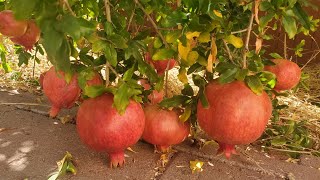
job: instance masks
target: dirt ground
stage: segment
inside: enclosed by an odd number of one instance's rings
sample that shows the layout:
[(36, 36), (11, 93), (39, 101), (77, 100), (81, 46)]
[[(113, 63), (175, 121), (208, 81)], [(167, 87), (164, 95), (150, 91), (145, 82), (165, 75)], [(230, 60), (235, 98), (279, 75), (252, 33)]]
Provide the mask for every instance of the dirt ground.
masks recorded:
[[(278, 154), (262, 152), (258, 147), (249, 146), (237, 148), (238, 155), (234, 155), (229, 161), (223, 157), (215, 155), (217, 147), (211, 146), (206, 146), (200, 150), (198, 148), (190, 146), (190, 140), (185, 141), (183, 144), (173, 147), (177, 152), (171, 154), (169, 162), (163, 167), (160, 166), (159, 161), (160, 155), (153, 152), (153, 146), (141, 141), (131, 148), (136, 152), (126, 151), (126, 164), (123, 168), (112, 169), (108, 167), (108, 159), (106, 154), (94, 152), (83, 145), (78, 137), (75, 126), (76, 125), (69, 123), (63, 125), (59, 119), (50, 119), (46, 114), (49, 108), (45, 96), (21, 91), (15, 91), (5, 88), (0, 88), (0, 180), (18, 180), (26, 179), (30, 180), (39, 179), (47, 179), (49, 174), (56, 170), (57, 166), (56, 162), (62, 159), (67, 151), (71, 153), (74, 159), (77, 171), (77, 175), (67, 174), (60, 179), (108, 179), (118, 180), (127, 179), (134, 180), (161, 179), (165, 180), (176, 179), (248, 179), (297, 179), (320, 180), (320, 158), (309, 156), (302, 156), (300, 160), (295, 163), (286, 161), (288, 157)], [(188, 163), (195, 160), (200, 160), (204, 163), (202, 172), (192, 173)], [(66, 117), (66, 115), (75, 116), (76, 112), (76, 107), (70, 110), (64, 110), (59, 117)], [(39, 103), (43, 106), (35, 106), (31, 103)]]

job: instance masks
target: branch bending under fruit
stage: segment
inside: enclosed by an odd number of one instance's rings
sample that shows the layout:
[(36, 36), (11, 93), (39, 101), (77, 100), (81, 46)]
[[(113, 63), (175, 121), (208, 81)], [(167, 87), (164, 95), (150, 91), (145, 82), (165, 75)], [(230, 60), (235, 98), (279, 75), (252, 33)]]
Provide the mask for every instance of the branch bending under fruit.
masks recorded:
[(153, 19), (151, 17), (146, 11), (139, 1), (140, 0), (134, 0), (135, 2), (144, 13), (147, 17), (149, 21), (150, 21), (156, 32), (162, 40), (164, 44), (166, 47), (167, 49), (169, 46), (167, 42), (162, 34), (159, 30)]

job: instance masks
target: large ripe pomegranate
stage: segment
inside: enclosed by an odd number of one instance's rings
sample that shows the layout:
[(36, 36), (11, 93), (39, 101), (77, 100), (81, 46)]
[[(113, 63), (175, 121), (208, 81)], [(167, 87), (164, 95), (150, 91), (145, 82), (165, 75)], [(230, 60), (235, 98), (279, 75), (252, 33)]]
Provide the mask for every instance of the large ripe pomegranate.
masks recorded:
[(154, 66), (157, 71), (158, 74), (160, 75), (164, 74), (167, 67), (168, 62), (169, 64), (168, 70), (173, 69), (176, 64), (176, 60), (174, 59), (166, 59), (168, 60), (164, 60), (152, 61), (152, 62)]
[(190, 126), (188, 123), (184, 123), (180, 122), (178, 112), (171, 110), (166, 110), (162, 109), (157, 105), (147, 105), (144, 109), (146, 119), (145, 128), (142, 137), (144, 140), (154, 145), (158, 151), (163, 152), (167, 152), (171, 145), (178, 144), (185, 140), (188, 135), (190, 130)]
[(5, 10), (0, 12), (0, 33), (4, 35), (4, 36), (13, 37), (17, 37), (21, 36), (25, 33), (27, 29), (28, 23), (27, 21), (20, 21), (16, 20), (14, 16), (12, 11), (9, 10)]
[(272, 61), (276, 64), (273, 66), (266, 66), (265, 69), (266, 70), (271, 72), (275, 74), (277, 78), (277, 82), (274, 88), (277, 91), (288, 90), (294, 87), (299, 83), (301, 75), (301, 70), (297, 64), (291, 61), (284, 59), (273, 59)]
[(234, 145), (248, 144), (259, 138), (265, 129), (266, 125), (272, 114), (272, 105), (267, 93), (263, 92), (261, 95), (257, 95), (250, 90), (243, 81), (235, 81), (228, 84), (220, 84), (216, 81), (211, 81), (204, 90), (210, 106), (207, 110), (202, 106), (201, 102), (198, 103), (197, 114), (198, 122), (200, 126), (208, 135), (219, 143), (220, 147), (219, 152), (224, 152), (226, 157), (229, 158), (235, 152)]
[(10, 38), (12, 42), (13, 42), (20, 45), (24, 46), (26, 50), (31, 50), (33, 47), (35, 43), (37, 43), (40, 37), (40, 30), (36, 24), (35, 21), (31, 20), (29, 20), (28, 23), (28, 27), (26, 31), (23, 35), (18, 37), (14, 37)]
[(124, 150), (130, 146), (134, 145), (142, 135), (145, 124), (145, 116), (142, 108), (140, 104), (131, 100), (124, 114), (121, 116), (113, 106), (113, 96), (109, 94), (105, 94), (103, 95), (92, 99), (88, 99), (83, 102), (80, 107), (77, 114), (77, 130), (81, 140), (88, 146), (94, 150), (108, 153), (110, 158), (110, 167), (122, 166), (124, 163)]
[[(149, 99), (151, 104), (156, 104), (162, 101), (164, 97), (164, 91), (162, 90), (160, 91), (154, 90), (151, 92), (152, 93), (148, 95), (148, 99)], [(139, 79), (141, 80), (138, 80), (138, 84), (142, 85), (143, 86), (145, 90), (149, 90), (151, 87), (147, 80), (143, 79)]]
[(45, 74), (43, 81), (43, 87), (44, 93), (48, 98), (51, 104), (51, 108), (49, 113), (50, 117), (55, 117), (59, 112), (61, 108), (69, 108), (73, 107), (80, 94), (81, 90), (79, 86), (78, 87), (77, 77), (76, 73), (72, 78), (69, 84), (66, 82), (65, 77), (65, 73), (61, 71), (56, 72), (54, 67), (51, 67), (49, 71)]

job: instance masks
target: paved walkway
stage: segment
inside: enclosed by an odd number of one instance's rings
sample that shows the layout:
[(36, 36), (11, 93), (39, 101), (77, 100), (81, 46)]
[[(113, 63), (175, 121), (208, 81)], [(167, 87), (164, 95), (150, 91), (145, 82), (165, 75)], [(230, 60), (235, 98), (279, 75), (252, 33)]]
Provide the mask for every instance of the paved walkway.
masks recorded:
[[(176, 153), (171, 153), (169, 161), (163, 168), (159, 162), (160, 155), (153, 152), (153, 146), (141, 141), (131, 148), (137, 153), (126, 151), (126, 163), (124, 167), (115, 169), (109, 169), (106, 154), (93, 152), (84, 146), (79, 140), (74, 124), (63, 124), (57, 119), (51, 119), (45, 115), (48, 110), (46, 106), (20, 105), (16, 103), (43, 103), (43, 105), (48, 105), (44, 97), (24, 92), (17, 92), (2, 88), (0, 94), (0, 180), (12, 179), (16, 180), (28, 179), (32, 180), (37, 179), (47, 179), (48, 175), (56, 169), (56, 161), (61, 160), (67, 151), (73, 155), (78, 172), (76, 175), (67, 175), (62, 177), (62, 179), (107, 179), (120, 180), (125, 179), (136, 180), (162, 179), (164, 180), (177, 179), (181, 180), (192, 179), (210, 180), (215, 179), (296, 179), (320, 180), (320, 158), (308, 156), (303, 156), (299, 163), (295, 163), (285, 162), (286, 157), (281, 156), (266, 154), (257, 150), (251, 146), (244, 151), (244, 147), (239, 149), (239, 155), (233, 156), (230, 160), (226, 160), (223, 156), (215, 156), (216, 147), (207, 146), (200, 150), (190, 146), (189, 140), (175, 147)], [(194, 160), (199, 160), (204, 162), (203, 171), (199, 173), (192, 173), (189, 167), (189, 162)], [(59, 116), (64, 117), (68, 114), (74, 116), (76, 112), (76, 108), (64, 112)]]

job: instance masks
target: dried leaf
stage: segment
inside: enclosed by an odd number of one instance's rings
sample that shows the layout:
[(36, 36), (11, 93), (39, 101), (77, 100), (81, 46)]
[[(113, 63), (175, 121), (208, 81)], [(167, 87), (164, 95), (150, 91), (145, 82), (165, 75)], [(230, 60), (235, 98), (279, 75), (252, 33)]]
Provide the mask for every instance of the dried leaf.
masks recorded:
[(260, 50), (261, 50), (262, 46), (263, 39), (259, 37), (257, 37), (256, 41), (255, 45), (256, 43), (256, 54), (259, 54)]
[(222, 15), (220, 11), (214, 10), (213, 9), (214, 14), (218, 17), (222, 18)]
[(186, 35), (187, 40), (188, 39), (192, 39), (196, 37), (196, 38), (199, 37), (200, 33), (201, 32), (194, 31), (196, 32), (187, 32)]
[(76, 170), (72, 160), (73, 159), (72, 155), (68, 152), (67, 151), (63, 159), (57, 162), (58, 168), (58, 170), (57, 171), (50, 174), (48, 180), (55, 180), (57, 179), (68, 172), (70, 172), (75, 175), (77, 172), (77, 170)]
[(208, 58), (207, 68), (206, 66), (206, 68), (208, 72), (212, 73), (213, 71), (213, 63), (216, 61), (217, 51), (216, 38), (214, 37), (212, 37), (211, 42), (211, 53)]
[(131, 148), (131, 147), (128, 147), (127, 150), (134, 153), (138, 153)]
[(204, 162), (197, 160), (193, 161), (190, 161), (190, 168), (192, 171), (192, 173), (198, 172), (202, 172), (203, 171), (202, 167), (204, 163)]
[(255, 20), (257, 23), (258, 25), (260, 23), (259, 18), (259, 14), (258, 16), (259, 12), (259, 8), (261, 0), (255, 0), (255, 5), (254, 10)]

